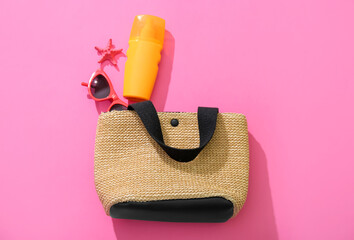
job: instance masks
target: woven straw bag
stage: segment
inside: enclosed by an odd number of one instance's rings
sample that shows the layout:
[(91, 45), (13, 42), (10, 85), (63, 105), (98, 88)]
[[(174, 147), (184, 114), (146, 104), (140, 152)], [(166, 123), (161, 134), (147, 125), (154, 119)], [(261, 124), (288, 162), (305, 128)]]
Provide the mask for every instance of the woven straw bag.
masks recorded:
[(98, 122), (95, 149), (95, 184), (98, 195), (107, 215), (118, 218), (180, 222), (223, 222), (236, 215), (245, 203), (248, 189), (249, 161), (248, 130), (245, 115), (233, 113), (218, 113), (217, 108), (198, 108), (198, 113), (176, 112), (157, 112), (150, 100), (130, 105), (128, 109), (135, 111), (114, 111), (100, 114)]

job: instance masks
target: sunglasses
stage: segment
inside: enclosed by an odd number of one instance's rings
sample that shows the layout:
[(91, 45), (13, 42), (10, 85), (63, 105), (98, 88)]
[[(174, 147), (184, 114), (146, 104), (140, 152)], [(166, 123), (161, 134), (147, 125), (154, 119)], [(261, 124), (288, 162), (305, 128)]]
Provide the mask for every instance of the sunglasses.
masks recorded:
[(120, 111), (121, 110), (127, 110), (128, 105), (119, 98), (113, 88), (113, 86), (110, 80), (107, 75), (103, 70), (99, 69), (98, 68), (92, 75), (89, 81), (89, 83), (82, 82), (81, 85), (84, 86), (88, 87), (88, 90), (90, 97), (96, 101), (99, 101), (112, 100), (112, 103), (108, 109), (109, 111), (116, 110)]

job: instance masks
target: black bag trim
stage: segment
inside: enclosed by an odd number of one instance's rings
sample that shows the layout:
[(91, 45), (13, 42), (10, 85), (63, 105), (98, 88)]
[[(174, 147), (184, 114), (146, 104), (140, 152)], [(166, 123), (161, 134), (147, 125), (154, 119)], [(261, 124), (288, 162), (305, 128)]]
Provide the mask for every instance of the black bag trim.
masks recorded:
[(234, 210), (232, 202), (222, 197), (210, 197), (208, 198), (178, 199), (172, 200), (164, 200), (141, 202), (133, 202), (135, 201), (118, 203), (114, 205), (110, 208), (110, 215), (112, 218), (156, 221), (179, 222), (225, 222), (232, 217)]
[(198, 148), (188, 149), (180, 149), (172, 147), (166, 145), (164, 141), (160, 123), (155, 107), (151, 101), (145, 101), (132, 104), (128, 106), (128, 110), (135, 110), (150, 135), (162, 148), (171, 158), (177, 161), (182, 162), (187, 162), (191, 161), (197, 157), (198, 155), (211, 139), (215, 131), (218, 112), (218, 108), (198, 107), (198, 125), (199, 131), (200, 145)]

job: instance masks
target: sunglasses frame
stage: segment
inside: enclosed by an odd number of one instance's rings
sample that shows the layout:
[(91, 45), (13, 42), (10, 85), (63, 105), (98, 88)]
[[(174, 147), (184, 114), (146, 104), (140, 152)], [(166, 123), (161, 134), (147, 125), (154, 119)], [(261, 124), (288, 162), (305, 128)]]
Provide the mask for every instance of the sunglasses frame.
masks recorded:
[[(108, 107), (109, 112), (113, 106), (117, 104), (126, 107), (128, 107), (128, 104), (124, 102), (119, 98), (114, 89), (112, 83), (110, 79), (105, 72), (101, 69), (97, 69), (91, 76), (91, 77), (88, 84), (83, 82), (80, 85), (88, 87), (88, 92), (91, 98), (94, 100), (99, 102), (107, 100), (112, 100), (112, 102), (109, 108)], [(109, 89), (110, 91), (108, 96), (104, 98), (97, 98), (92, 94), (91, 85), (92, 81), (99, 75), (101, 75), (105, 78), (109, 85)]]

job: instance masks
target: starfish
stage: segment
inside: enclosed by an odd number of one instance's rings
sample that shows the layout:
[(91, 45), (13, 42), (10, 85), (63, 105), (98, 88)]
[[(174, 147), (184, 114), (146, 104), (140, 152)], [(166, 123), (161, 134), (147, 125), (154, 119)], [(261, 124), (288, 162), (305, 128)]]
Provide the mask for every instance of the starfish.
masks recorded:
[(95, 47), (99, 55), (103, 55), (99, 61), (98, 62), (98, 63), (102, 63), (107, 60), (111, 62), (113, 65), (117, 67), (117, 63), (116, 56), (120, 54), (120, 52), (121, 54), (123, 49), (114, 49), (114, 45), (112, 43), (112, 39), (109, 39), (109, 40), (108, 44), (106, 48), (100, 48), (96, 46)]

